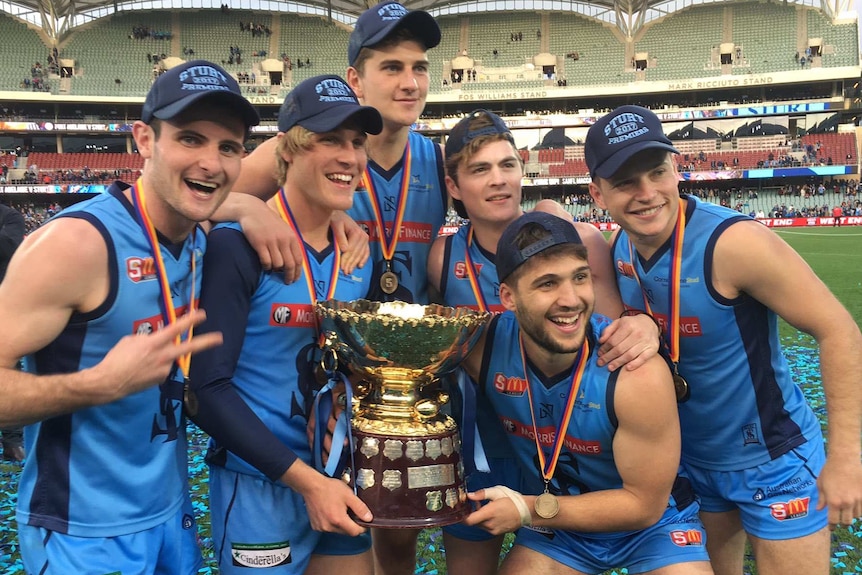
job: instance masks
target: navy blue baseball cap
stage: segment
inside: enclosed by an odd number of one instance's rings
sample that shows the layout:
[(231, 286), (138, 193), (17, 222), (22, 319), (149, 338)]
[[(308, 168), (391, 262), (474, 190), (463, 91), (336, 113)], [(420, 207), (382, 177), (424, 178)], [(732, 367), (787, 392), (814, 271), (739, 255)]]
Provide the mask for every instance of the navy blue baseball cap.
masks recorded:
[[(522, 215), (506, 227), (498, 242), (495, 259), (498, 281), (502, 283), (519, 267), (531, 257), (554, 246), (565, 244), (582, 244), (581, 239), (572, 222), (545, 212), (530, 212)], [(537, 224), (547, 231), (548, 235), (542, 239), (519, 250), (515, 242), (516, 238), (523, 228), (530, 224)]]
[(374, 107), (360, 105), (356, 95), (344, 80), (336, 75), (322, 75), (306, 79), (298, 84), (286, 97), (280, 108), (278, 118), (278, 128), (280, 132), (286, 132), (295, 126), (299, 125), (314, 133), (325, 133), (336, 129), (350, 118), (355, 119), (363, 131), (370, 134), (379, 134), (383, 127), (382, 117)]
[[(512, 133), (501, 118), (492, 112), (482, 109), (476, 109), (458, 122), (450, 131), (445, 144), (445, 157), (449, 158), (458, 153), (473, 140), (481, 136), (492, 135), (502, 135), (515, 146), (514, 138)], [(452, 200), (454, 209), (459, 216), (466, 219), (469, 217), (461, 201), (453, 198)], [(489, 123), (480, 127), (470, 128), (474, 122), (485, 117)]]
[[(487, 110), (476, 109), (458, 122), (450, 131), (445, 144), (445, 156), (449, 157), (459, 152), (473, 140), (481, 136), (490, 135), (502, 135), (514, 145), (514, 138), (510, 130), (499, 116)], [(480, 127), (472, 128), (472, 123), (481, 118), (486, 118), (490, 123)]]
[(638, 152), (649, 149), (660, 149), (679, 154), (671, 140), (665, 136), (660, 119), (651, 110), (638, 106), (626, 105), (618, 108), (599, 119), (588, 131), (585, 143), (585, 158), (591, 177), (611, 178), (626, 161)]
[(229, 73), (219, 66), (211, 62), (203, 60), (193, 60), (174, 67), (164, 73), (157, 78), (148, 92), (142, 109), (141, 120), (148, 125), (154, 118), (169, 120), (175, 117), (204, 98), (218, 99), (230, 105), (243, 120), (247, 128), (257, 125), (261, 122), (257, 110), (242, 94), (239, 85)]
[(427, 12), (419, 10), (409, 11), (402, 5), (396, 2), (383, 2), (367, 10), (360, 15), (349, 38), (348, 51), (348, 65), (353, 66), (362, 48), (374, 46), (386, 38), (398, 26), (408, 29), (428, 50), (435, 47), (441, 42), (441, 31), (435, 19)]

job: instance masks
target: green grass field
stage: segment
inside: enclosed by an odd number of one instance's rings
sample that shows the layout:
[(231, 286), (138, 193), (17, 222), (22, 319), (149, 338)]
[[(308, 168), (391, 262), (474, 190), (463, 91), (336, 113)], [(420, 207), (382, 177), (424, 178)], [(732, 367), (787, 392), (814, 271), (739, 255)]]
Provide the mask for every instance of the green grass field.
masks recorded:
[[(800, 253), (852, 314), (858, 325), (862, 319), (862, 227), (838, 228), (802, 228), (779, 230), (778, 233)], [(813, 339), (784, 324), (781, 328), (782, 339), (798, 380), (819, 417), (824, 418), (823, 396), (816, 364)], [(0, 573), (9, 575), (23, 572), (18, 557), (13, 518), (16, 486), (20, 466), (0, 464)], [(208, 565), (200, 573), (217, 574), (212, 558), (212, 545), (207, 514), (207, 476), (202, 454), (203, 436), (198, 433), (192, 437), (190, 452), (190, 471), (195, 508), (199, 516), (199, 528)], [(848, 575), (862, 573), (862, 529), (859, 520), (852, 526), (834, 532), (831, 575)], [(446, 574), (445, 557), (439, 530), (421, 532), (418, 548), (416, 574), (441, 575)], [(756, 575), (750, 556), (746, 562), (746, 574)], [(606, 575), (622, 575), (626, 570), (615, 570)], [(862, 366), (847, 366), (858, 371)]]

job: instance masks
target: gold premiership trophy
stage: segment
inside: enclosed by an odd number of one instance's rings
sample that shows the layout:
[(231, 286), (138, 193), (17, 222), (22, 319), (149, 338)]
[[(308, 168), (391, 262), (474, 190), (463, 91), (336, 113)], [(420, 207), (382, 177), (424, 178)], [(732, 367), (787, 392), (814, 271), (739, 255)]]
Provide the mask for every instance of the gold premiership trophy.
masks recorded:
[(329, 300), (315, 304), (326, 348), (365, 380), (353, 386), (354, 394), (351, 409), (354, 452), (348, 482), (372, 512), (375, 519), (363, 525), (392, 528), (421, 528), (441, 526), (461, 521), (469, 512), (461, 453), (460, 435), (453, 419), (439, 410), (450, 398), (440, 389), (438, 378), (452, 371), (470, 351), (489, 315), (465, 308), (360, 300), (345, 302)]

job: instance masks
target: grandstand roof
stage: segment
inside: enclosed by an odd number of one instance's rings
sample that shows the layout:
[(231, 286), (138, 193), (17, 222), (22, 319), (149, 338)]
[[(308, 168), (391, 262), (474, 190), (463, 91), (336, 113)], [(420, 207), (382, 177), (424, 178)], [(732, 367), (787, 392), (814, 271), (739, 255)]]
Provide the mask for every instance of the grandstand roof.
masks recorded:
[[(121, 11), (147, 10), (220, 9), (224, 3), (233, 9), (273, 12), (286, 12), (323, 16), (352, 26), (360, 13), (370, 6), (377, 4), (377, 0), (308, 0), (301, 2), (290, 0), (30, 0), (0, 0), (0, 11), (27, 22), (42, 29), (48, 40), (59, 42), (76, 27)], [(522, 10), (531, 11), (569, 11), (614, 25), (627, 37), (631, 37), (647, 23), (693, 5), (717, 3), (732, 0), (463, 0), (401, 0), (407, 8), (427, 10), (436, 16)], [(833, 17), (852, 9), (854, 0), (789, 0), (792, 3), (814, 7)], [(772, 0), (787, 3), (788, 0)]]

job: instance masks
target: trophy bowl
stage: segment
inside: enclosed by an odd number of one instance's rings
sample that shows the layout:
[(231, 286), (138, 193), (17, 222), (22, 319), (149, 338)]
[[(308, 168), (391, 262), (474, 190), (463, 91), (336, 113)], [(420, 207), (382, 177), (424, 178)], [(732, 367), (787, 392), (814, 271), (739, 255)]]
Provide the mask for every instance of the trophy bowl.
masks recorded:
[(467, 499), (460, 436), (455, 421), (439, 409), (450, 399), (438, 380), (454, 370), (470, 351), (478, 339), (489, 315), (466, 308), (361, 300), (346, 302), (329, 300), (315, 304), (325, 350), (334, 352), (336, 358), (364, 380), (353, 385), (353, 402), (350, 408), (354, 451), (348, 476), (350, 485), (372, 511), (375, 519), (362, 525), (392, 528), (421, 528), (441, 526), (461, 521), (471, 511)]

